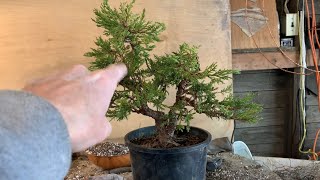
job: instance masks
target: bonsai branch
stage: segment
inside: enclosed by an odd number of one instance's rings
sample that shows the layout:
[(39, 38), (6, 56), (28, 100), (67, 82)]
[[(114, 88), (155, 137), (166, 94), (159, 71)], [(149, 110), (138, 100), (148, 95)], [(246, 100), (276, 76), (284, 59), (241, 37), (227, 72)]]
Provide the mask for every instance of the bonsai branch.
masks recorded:
[(160, 122), (164, 121), (165, 113), (160, 111), (157, 111), (152, 109), (147, 105), (142, 105), (139, 109), (135, 111), (136, 113), (146, 115), (144, 116), (148, 116), (152, 118), (157, 122), (155, 123), (162, 121)]

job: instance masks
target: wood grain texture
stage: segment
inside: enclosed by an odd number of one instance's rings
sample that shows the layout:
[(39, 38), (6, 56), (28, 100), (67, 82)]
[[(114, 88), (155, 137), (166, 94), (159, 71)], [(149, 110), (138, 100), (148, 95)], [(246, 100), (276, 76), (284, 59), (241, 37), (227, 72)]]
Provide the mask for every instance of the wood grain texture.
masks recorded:
[[(292, 68), (301, 67), (299, 61), (299, 56), (300, 58), (299, 52), (295, 50), (293, 51), (285, 51), (286, 56), (282, 54), (279, 50), (276, 49), (272, 51), (265, 51), (267, 52), (262, 51), (262, 54), (255, 49), (254, 52), (246, 52), (238, 51), (233, 53), (232, 56), (232, 61), (233, 69), (242, 70), (258, 70), (275, 69), (284, 68), (284, 69), (288, 68)], [(314, 64), (312, 60), (312, 56), (310, 50), (307, 50), (307, 66), (310, 67), (314, 66)], [(318, 56), (319, 52), (317, 49), (317, 54)], [(270, 62), (267, 60), (268, 58)]]
[[(287, 144), (287, 149), (288, 147), (289, 151), (287, 151), (290, 155), (291, 157), (295, 158), (299, 158), (300, 156), (299, 147), (299, 143), (301, 135), (299, 119), (299, 111), (300, 107), (299, 107), (297, 102), (298, 102), (299, 97), (297, 96), (300, 88), (299, 85), (300, 80), (300, 76), (295, 76), (293, 77), (292, 90), (292, 117), (288, 124), (288, 132), (289, 136)], [(300, 72), (300, 69), (295, 67), (294, 72)]]
[(306, 122), (309, 123), (319, 123), (320, 126), (320, 114), (319, 109), (317, 105), (313, 105), (315, 106), (306, 106)]
[(318, 122), (311, 122), (313, 123), (308, 123), (306, 124), (307, 134), (306, 139), (315, 139), (316, 134), (318, 130), (320, 127), (320, 123)]
[(276, 157), (285, 157), (285, 148), (283, 144), (281, 143), (268, 143), (264, 144), (252, 144), (248, 145), (248, 146), (250, 150), (254, 156), (259, 156)]
[[(288, 102), (290, 98), (287, 90), (281, 90), (277, 91), (260, 91), (254, 92), (255, 97), (253, 101), (263, 105), (263, 108), (281, 108), (288, 107), (288, 105), (292, 102)], [(234, 93), (236, 97), (237, 96), (242, 97), (246, 95), (247, 93), (248, 92), (237, 93)]]
[(92, 11), (94, 7), (98, 7), (100, 1), (96, 0), (92, 1), (78, 1), (72, 0), (67, 2), (59, 0), (55, 1), (23, 0), (21, 1), (2, 1), (0, 5), (0, 68), (1, 75), (0, 80), (0, 88), (9, 88), (17, 89), (22, 87), (25, 83), (34, 78), (39, 77), (60, 69), (67, 68), (76, 63), (87, 64), (89, 60), (82, 55), (93, 45), (93, 41), (99, 30), (95, 26), (90, 19), (93, 15)]
[(234, 88), (234, 92), (243, 92), (260, 91), (281, 90), (291, 88), (290, 85), (291, 85), (290, 80), (291, 76), (288, 76), (288, 74), (284, 72), (280, 71), (271, 70), (268, 70), (264, 71), (259, 71), (259, 73), (256, 72), (258, 71), (245, 71), (245, 73), (242, 73), (238, 75), (234, 76), (233, 86)]
[[(285, 68), (290, 68), (297, 67), (297, 65), (295, 64), (287, 58), (280, 52), (263, 52), (264, 56), (260, 53), (258, 52), (254, 52), (256, 53), (233, 53), (232, 56), (233, 69), (242, 70), (253, 70), (274, 69), (278, 69), (278, 67)], [(299, 62), (299, 53), (294, 51), (295, 52), (286, 52), (287, 55), (295, 62)], [(266, 56), (271, 62), (271, 63), (265, 58)]]
[(313, 94), (306, 94), (306, 106), (317, 106), (318, 105), (317, 96), (316, 96)]
[[(313, 96), (318, 96), (318, 90), (316, 78), (316, 73), (312, 73), (314, 74), (311, 74), (305, 77), (305, 83), (306, 93)], [(315, 99), (317, 99), (316, 97)]]
[[(32, 78), (41, 76), (49, 73), (54, 70), (70, 66), (79, 63), (87, 64), (90, 59), (83, 57), (84, 53), (94, 46), (93, 41), (101, 32), (90, 19), (93, 17), (93, 9), (99, 7), (101, 0), (91, 0), (77, 1), (73, 0), (65, 2), (61, 0), (53, 1), (26, 0), (20, 1), (8, 1), (1, 2), (0, 8), (0, 49), (0, 71), (2, 74), (0, 81), (0, 88), (21, 88), (25, 82)], [(229, 12), (227, 3), (218, 0), (214, 1), (205, 0), (200, 2), (181, 0), (170, 1), (166, 0), (161, 2), (153, 0), (149, 1), (143, 0), (138, 0), (136, 4), (136, 10), (140, 12), (143, 8), (147, 8), (147, 18), (163, 22), (167, 25), (167, 29), (161, 36), (162, 42), (159, 43), (156, 53), (170, 52), (176, 50), (179, 44), (186, 42), (196, 45), (201, 45), (200, 52), (200, 60), (203, 68), (213, 62), (217, 62), (222, 68), (231, 68), (230, 39), (230, 31)], [(120, 1), (112, 0), (110, 4), (117, 5)], [(227, 39), (221, 37), (222, 31)]]
[(280, 143), (284, 142), (284, 138), (283, 138), (285, 135), (283, 126), (269, 126), (269, 128), (263, 127), (243, 128), (237, 129), (237, 131), (235, 131), (235, 140), (239, 140), (243, 141), (247, 144), (255, 144), (274, 143)]
[[(87, 65), (92, 59), (83, 57), (84, 53), (94, 46), (93, 42), (97, 36), (101, 34), (101, 29), (97, 28), (91, 20), (93, 16), (93, 9), (98, 7), (103, 0), (71, 0), (67, 1), (59, 0), (51, 1), (29, 0), (2, 0), (0, 4), (0, 89), (20, 89), (24, 84), (32, 79), (44, 76), (54, 71), (63, 69), (79, 63)], [(230, 9), (228, 1), (220, 0), (203, 0), (199, 1), (189, 0), (136, 0), (135, 11), (140, 11), (145, 8), (147, 12), (146, 18), (166, 23), (167, 27), (166, 31), (161, 34), (161, 42), (157, 44), (156, 54), (168, 53), (177, 50), (179, 44), (186, 42), (201, 46), (199, 50), (200, 61), (202, 68), (216, 61), (219, 67), (228, 69), (232, 69), (231, 58), (231, 44)], [(192, 124), (207, 129), (217, 137), (222, 136), (231, 136), (233, 125), (233, 121), (223, 121), (213, 120), (198, 115)], [(141, 127), (153, 124), (153, 121), (143, 116), (134, 114), (129, 117), (130, 121), (112, 122), (113, 128), (112, 138), (118, 138), (123, 137), (126, 132)], [(115, 7), (123, 0), (108, 0)], [(175, 97), (170, 96), (171, 99)]]
[[(274, 47), (279, 47), (280, 43), (279, 45), (280, 40), (278, 27), (279, 23), (276, 6), (276, 1), (274, 0), (267, 0), (269, 1), (265, 1), (265, 5), (264, 9), (266, 17), (268, 18), (268, 22), (271, 30), (271, 32), (275, 38), (275, 43), (273, 42), (272, 37), (269, 33), (269, 31), (266, 25), (258, 32), (253, 36), (251, 37), (255, 39), (259, 48)], [(242, 31), (236, 24), (232, 23), (231, 25), (232, 33), (232, 49), (248, 49), (257, 48), (252, 39), (249, 37), (244, 33)], [(230, 0), (231, 6), (231, 11), (233, 11), (247, 7), (246, 6), (246, 0)], [(262, 0), (257, 0), (257, 7), (261, 8), (262, 10)]]
[(288, 113), (289, 113), (287, 108), (274, 108), (272, 109), (263, 109), (262, 114), (261, 112), (260, 117), (263, 119), (255, 123), (249, 123), (240, 121), (236, 121), (236, 128), (238, 129), (242, 128), (257, 127), (263, 127), (268, 128), (271, 126), (276, 126), (283, 125), (286, 123), (284, 122), (287, 117)]
[(236, 96), (243, 96), (252, 90), (256, 96), (254, 101), (259, 103), (263, 106), (263, 110), (259, 117), (263, 118), (258, 122), (253, 124), (239, 121), (236, 121), (235, 140), (240, 140), (246, 143), (254, 155), (267, 156), (275, 156), (279, 157), (288, 156), (288, 147), (287, 142), (289, 137), (287, 128), (291, 118), (291, 93), (291, 89), (293, 78), (291, 75), (278, 70), (262, 70), (258, 71), (244, 71), (240, 74), (234, 76), (234, 91)]

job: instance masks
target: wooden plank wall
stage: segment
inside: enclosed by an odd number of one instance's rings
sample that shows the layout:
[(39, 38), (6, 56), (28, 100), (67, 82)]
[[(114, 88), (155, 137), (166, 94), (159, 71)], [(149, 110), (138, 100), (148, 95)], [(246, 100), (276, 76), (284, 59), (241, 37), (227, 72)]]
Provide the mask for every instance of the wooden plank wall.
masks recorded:
[[(310, 75), (312, 76), (307, 76), (306, 81), (306, 87), (307, 91), (306, 96), (306, 127), (307, 133), (305, 141), (303, 148), (305, 150), (312, 149), (314, 141), (317, 131), (320, 127), (320, 113), (318, 107), (317, 95), (316, 88), (315, 83), (316, 85), (315, 75)], [(320, 150), (320, 145), (319, 140), (316, 147), (317, 152), (318, 151)]]
[[(303, 150), (313, 149), (313, 145), (316, 135), (317, 132), (320, 127), (320, 114), (318, 106), (318, 95), (316, 85), (315, 74), (306, 77), (306, 87), (307, 91), (306, 98), (306, 130), (307, 132), (303, 148)], [(320, 6), (320, 1), (316, 0), (318, 1), (315, 1), (315, 6), (317, 23), (319, 23), (320, 21), (320, 14), (319, 10)], [(320, 144), (319, 140), (317, 141), (316, 150), (317, 152), (320, 151)], [(308, 1), (309, 7), (310, 10), (311, 8), (311, 1)], [(298, 124), (299, 129), (297, 128), (298, 130), (302, 128), (300, 124)], [(311, 15), (311, 9), (310, 11), (310, 17)], [(303, 154), (302, 157), (306, 157)], [(308, 43), (307, 46), (309, 46)], [(319, 29), (318, 32), (319, 34)]]
[[(279, 27), (278, 29), (279, 22), (276, 3), (276, 0), (271, 0), (265, 1), (264, 8), (263, 7), (263, 0), (257, 0), (257, 7), (258, 7), (264, 10), (265, 14), (268, 19), (268, 23), (270, 28), (270, 30), (275, 39), (275, 43), (272, 37), (269, 32), (267, 25), (266, 25), (258, 32), (253, 36), (254, 40), (256, 41), (259, 48), (263, 48), (278, 47), (280, 46)], [(253, 38), (248, 37), (235, 23), (231, 23), (232, 49), (248, 49), (257, 48), (257, 47), (252, 39)], [(235, 11), (246, 7), (246, 0), (230, 0), (231, 7), (231, 11)]]
[(234, 75), (234, 92), (236, 96), (242, 96), (248, 93), (252, 92), (256, 94), (255, 101), (263, 105), (263, 110), (261, 114), (262, 120), (254, 124), (252, 124), (236, 121), (236, 126), (234, 135), (235, 141), (239, 140), (243, 141), (247, 144), (253, 155), (262, 156), (287, 157), (287, 143), (288, 139), (287, 135), (288, 123), (291, 118), (291, 95), (292, 76), (278, 70), (266, 70), (264, 71), (244, 71), (239, 75)]

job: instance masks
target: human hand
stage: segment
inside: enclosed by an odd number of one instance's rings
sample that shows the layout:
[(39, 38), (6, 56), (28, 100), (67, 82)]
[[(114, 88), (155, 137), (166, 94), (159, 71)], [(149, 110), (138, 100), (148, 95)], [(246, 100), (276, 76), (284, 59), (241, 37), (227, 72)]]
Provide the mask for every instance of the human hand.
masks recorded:
[(24, 88), (24, 90), (30, 92), (47, 100), (57, 108), (62, 115), (67, 126), (72, 146), (72, 151), (76, 152), (84, 150), (89, 147), (104, 140), (108, 136), (110, 135), (112, 129), (110, 123), (106, 120), (105, 115), (110, 103), (111, 99), (119, 81), (126, 75), (127, 69), (125, 65), (119, 64), (117, 65), (112, 65), (103, 70), (101, 70), (94, 72), (89, 72), (85, 66), (81, 65), (76, 65), (71, 69), (64, 72), (53, 75), (46, 78), (35, 81)]

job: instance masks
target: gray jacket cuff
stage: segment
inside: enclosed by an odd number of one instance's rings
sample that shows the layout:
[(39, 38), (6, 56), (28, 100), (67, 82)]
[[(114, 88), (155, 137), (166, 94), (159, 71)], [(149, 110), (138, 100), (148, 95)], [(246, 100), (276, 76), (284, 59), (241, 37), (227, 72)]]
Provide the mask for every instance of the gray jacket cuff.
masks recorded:
[(26, 92), (18, 91), (0, 91), (0, 179), (31, 179), (35, 180), (40, 179), (62, 179), (67, 174), (71, 161), (71, 145), (67, 128), (65, 123), (61, 115), (55, 107), (45, 100)]

